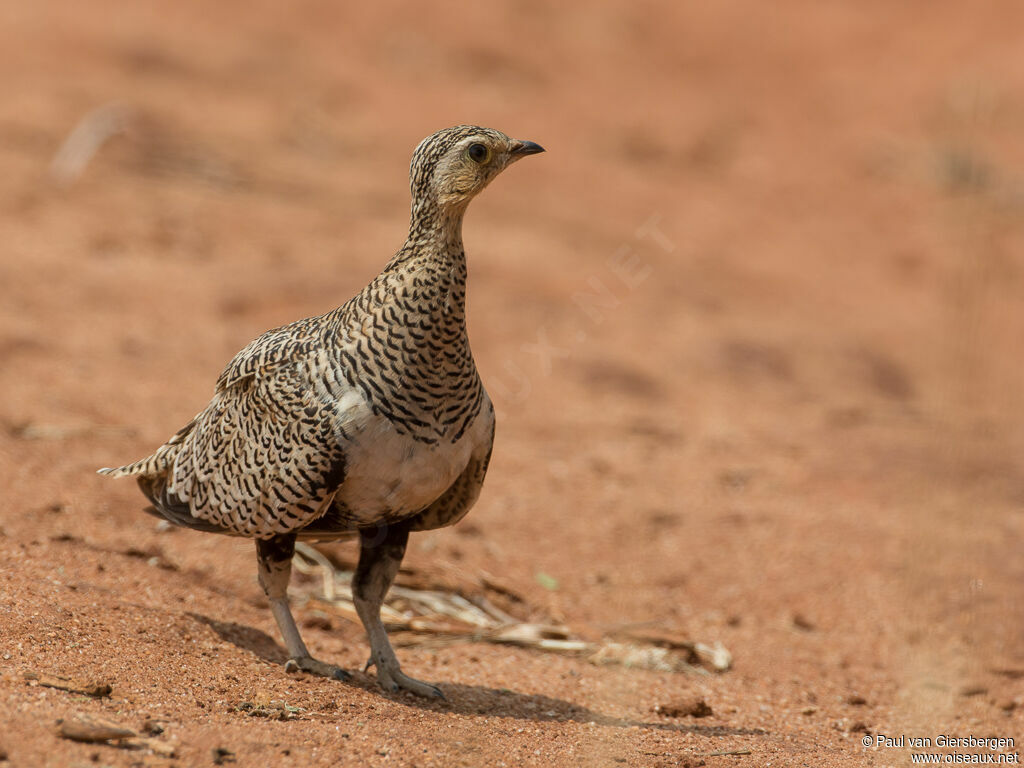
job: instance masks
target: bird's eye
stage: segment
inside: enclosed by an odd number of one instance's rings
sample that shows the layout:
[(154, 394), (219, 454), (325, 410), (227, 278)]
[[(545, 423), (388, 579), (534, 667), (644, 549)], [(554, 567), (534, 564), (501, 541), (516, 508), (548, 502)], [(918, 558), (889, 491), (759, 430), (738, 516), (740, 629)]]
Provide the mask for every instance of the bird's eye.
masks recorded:
[(479, 164), (483, 164), (489, 160), (491, 153), (486, 145), (479, 143), (469, 145), (468, 152), (470, 159)]

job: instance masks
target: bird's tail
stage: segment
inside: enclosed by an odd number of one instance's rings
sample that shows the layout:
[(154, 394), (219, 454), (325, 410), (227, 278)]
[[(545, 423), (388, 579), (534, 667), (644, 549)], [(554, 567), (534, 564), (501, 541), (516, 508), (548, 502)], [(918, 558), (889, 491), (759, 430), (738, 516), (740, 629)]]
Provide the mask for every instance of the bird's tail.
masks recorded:
[(176, 434), (153, 454), (136, 462), (118, 467), (108, 467), (97, 470), (98, 474), (114, 477), (139, 476), (151, 476), (161, 474), (171, 465), (175, 456), (181, 448), (181, 443), (185, 436), (191, 431), (195, 424), (194, 420)]
[(119, 467), (107, 467), (96, 470), (98, 474), (117, 478), (118, 477), (153, 474), (161, 469), (163, 462), (157, 462), (158, 453), (154, 455), (130, 464)]

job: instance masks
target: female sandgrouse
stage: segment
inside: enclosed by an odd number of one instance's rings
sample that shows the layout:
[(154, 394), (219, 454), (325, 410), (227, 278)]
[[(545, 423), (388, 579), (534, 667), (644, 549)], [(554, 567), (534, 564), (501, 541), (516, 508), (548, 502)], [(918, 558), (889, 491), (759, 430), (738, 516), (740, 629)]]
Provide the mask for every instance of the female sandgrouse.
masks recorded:
[(367, 632), (379, 682), (388, 691), (404, 689), (423, 696), (441, 696), (441, 690), (403, 674), (380, 618), (381, 603), (399, 568), (410, 532), (448, 526), (462, 518), (477, 499), (488, 465), (494, 434), (494, 410), (478, 376), (467, 335), (465, 320), (466, 263), (461, 231), (464, 213), (471, 199), (513, 161), (544, 150), (534, 142), (513, 140), (497, 130), (457, 125), (426, 138), (414, 151), (410, 169), (412, 200), (411, 225), (406, 243), (362, 292), (331, 312), (268, 331), (241, 350), (220, 375), (210, 404), (152, 455), (132, 464), (99, 472), (113, 476), (134, 476), (154, 507), (147, 510), (183, 527), (255, 538), (259, 578), (290, 655), (289, 666), (343, 680), (345, 671), (311, 657), (291, 615), (286, 592), (296, 540), (359, 537), (361, 548), (353, 585), (354, 604)]

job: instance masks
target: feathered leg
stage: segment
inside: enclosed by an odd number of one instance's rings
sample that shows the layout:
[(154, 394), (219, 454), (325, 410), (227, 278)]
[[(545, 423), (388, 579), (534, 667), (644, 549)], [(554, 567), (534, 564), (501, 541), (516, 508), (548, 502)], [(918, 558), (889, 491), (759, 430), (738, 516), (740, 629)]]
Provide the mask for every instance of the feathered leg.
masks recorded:
[(376, 665), (379, 684), (387, 691), (394, 692), (403, 689), (424, 697), (444, 698), (442, 691), (435, 686), (413, 679), (402, 672), (380, 617), (381, 604), (397, 573), (406, 548), (410, 527), (407, 522), (360, 530), (360, 557), (352, 585), (355, 608), (365, 627), (371, 647), (371, 657), (366, 668)]
[(271, 610), (279, 627), (290, 657), (285, 670), (298, 669), (315, 674), (340, 680), (348, 680), (349, 674), (339, 667), (319, 661), (311, 657), (301, 637), (289, 607), (287, 593), (296, 538), (295, 534), (285, 534), (256, 542), (260, 583), (269, 601)]

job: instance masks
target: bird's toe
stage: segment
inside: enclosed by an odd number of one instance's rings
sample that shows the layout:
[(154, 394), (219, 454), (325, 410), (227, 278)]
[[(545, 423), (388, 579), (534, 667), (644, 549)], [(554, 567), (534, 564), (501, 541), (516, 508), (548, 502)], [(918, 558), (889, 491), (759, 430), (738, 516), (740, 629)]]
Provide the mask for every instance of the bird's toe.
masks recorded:
[(400, 669), (386, 670), (378, 666), (378, 681), (385, 690), (391, 693), (396, 693), (403, 690), (424, 698), (446, 699), (443, 693), (437, 686), (420, 681), (405, 674)]
[(351, 678), (349, 673), (340, 667), (320, 661), (311, 657), (295, 657), (288, 660), (285, 665), (285, 672), (294, 674), (300, 671), (340, 681), (345, 681)]

